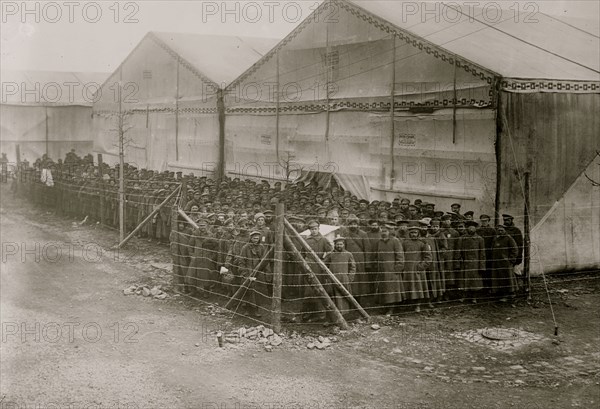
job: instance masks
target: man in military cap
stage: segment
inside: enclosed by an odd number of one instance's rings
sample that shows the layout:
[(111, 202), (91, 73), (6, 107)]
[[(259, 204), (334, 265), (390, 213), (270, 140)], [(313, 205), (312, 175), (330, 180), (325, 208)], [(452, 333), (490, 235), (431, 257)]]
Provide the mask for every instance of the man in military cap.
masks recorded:
[(435, 204), (427, 202), (423, 202), (421, 205), (422, 213), (423, 217), (433, 218), (434, 216), (434, 210)]
[(447, 241), (441, 229), (441, 221), (438, 219), (432, 219), (428, 224), (423, 240), (428, 244), (431, 250), (432, 257), (432, 261), (427, 271), (427, 275), (429, 295), (429, 308), (433, 307), (432, 302), (440, 302), (446, 291), (445, 254), (447, 250)]
[(466, 220), (473, 221), (474, 216), (474, 212), (472, 211), (468, 211), (464, 213), (464, 217)]
[(461, 206), (462, 205), (458, 203), (455, 203), (451, 204), (451, 212), (455, 214), (460, 215)]
[(367, 211), (369, 204), (368, 200), (362, 199), (359, 202), (359, 210), (360, 212), (364, 212)]
[(420, 234), (421, 227), (418, 221), (411, 221), (408, 228), (409, 232), (409, 239), (403, 241), (404, 255), (404, 271), (402, 275), (404, 292), (404, 298), (415, 302), (415, 312), (420, 312), (420, 303), (428, 298), (428, 289), (426, 272), (432, 260), (431, 247), (421, 239)]
[(523, 246), (524, 242), (523, 235), (520, 229), (514, 225), (514, 217), (508, 214), (502, 214), (503, 224), (505, 228), (506, 233), (511, 236), (517, 245), (518, 253), (514, 265), (517, 266), (521, 264), (523, 260)]
[(404, 270), (404, 250), (401, 241), (390, 234), (397, 228), (393, 222), (388, 221), (380, 226), (380, 239), (375, 243), (374, 251), (377, 256), (376, 260), (377, 264), (377, 292), (380, 302), (387, 310), (386, 314), (392, 315), (394, 306), (403, 301), (404, 288), (402, 278), (402, 273)]
[[(346, 289), (352, 293), (351, 285), (355, 278), (356, 270), (356, 264), (352, 253), (345, 249), (345, 238), (341, 236), (337, 236), (334, 240), (334, 248), (333, 252), (327, 253), (323, 260), (330, 270)], [(343, 293), (328, 278), (324, 286), (326, 290), (334, 302), (337, 308), (342, 315), (350, 313), (350, 305)], [(332, 316), (328, 319), (333, 320), (336, 318)]]
[(268, 247), (260, 241), (262, 233), (258, 230), (254, 230), (250, 232), (250, 242), (244, 246), (240, 258), (240, 270), (243, 278), (251, 277), (253, 283), (248, 290), (245, 298), (247, 307), (251, 314), (258, 318), (262, 316), (260, 309), (265, 309), (260, 305), (264, 305), (272, 295), (272, 286), (273, 278), (270, 263), (266, 263), (254, 276), (253, 273), (268, 251)]
[(491, 291), (492, 258), (492, 245), (494, 238), (496, 235), (496, 229), (490, 226), (491, 217), (485, 214), (479, 216), (480, 224), (477, 230), (478, 235), (483, 238), (486, 251), (486, 269), (483, 275), (483, 282), (484, 288), (487, 292)]
[(417, 221), (421, 219), (422, 217), (418, 206), (414, 204), (408, 206), (408, 210), (409, 214), (408, 220)]
[(359, 228), (359, 218), (352, 214), (348, 218), (347, 227), (340, 229), (340, 233), (345, 239), (344, 243), (345, 249), (352, 254), (356, 263), (356, 275), (353, 284), (352, 293), (358, 300), (361, 305), (371, 305), (375, 302), (373, 298), (374, 290), (373, 286), (376, 278), (367, 270), (368, 257), (371, 253), (371, 244), (369, 238), (366, 233)]
[(492, 242), (491, 259), (492, 257), (491, 268), (491, 274), (490, 281), (492, 293), (501, 297), (500, 302), (507, 302), (507, 296), (514, 298), (518, 287), (514, 271), (514, 267), (518, 253), (518, 248), (516, 243), (512, 237), (507, 233), (505, 225), (498, 225), (496, 228), (497, 233)]
[(194, 248), (193, 255), (191, 259), (188, 275), (189, 282), (188, 284), (192, 289), (193, 293), (200, 296), (207, 296), (215, 286), (218, 281), (218, 275), (216, 263), (218, 246), (218, 242), (211, 233), (209, 229), (209, 224), (207, 220), (202, 219), (197, 221), (198, 228), (194, 230), (193, 235), (190, 241)]
[(467, 299), (471, 299), (473, 303), (477, 303), (477, 292), (483, 288), (482, 276), (485, 272), (486, 264), (485, 246), (484, 241), (477, 233), (478, 222), (470, 221), (466, 221), (466, 234), (459, 239), (458, 244), (458, 250), (460, 251), (461, 271), (461, 279), (462, 283), (460, 287)]
[[(303, 314), (303, 320), (308, 322), (317, 320), (321, 320), (325, 318), (325, 311), (323, 303), (318, 297), (311, 285), (306, 281), (304, 287), (304, 301), (302, 310)], [(310, 231), (310, 236), (305, 239), (307, 243), (312, 250), (319, 258), (323, 259), (326, 254), (332, 251), (332, 247), (328, 240), (320, 234), (320, 223), (315, 220), (311, 220), (306, 224)], [(326, 278), (326, 273), (322, 271), (321, 267), (309, 257), (305, 256), (307, 252), (303, 251), (306, 259), (309, 260), (309, 266), (321, 282), (325, 282)]]
[(396, 221), (397, 229), (395, 233), (395, 236), (402, 241), (409, 238), (408, 229), (410, 222), (410, 221), (402, 218), (402, 215), (398, 215), (399, 219), (397, 220)]
[(410, 200), (406, 198), (401, 198), (400, 201), (399, 210), (406, 220), (410, 220), (410, 215), (409, 210)]

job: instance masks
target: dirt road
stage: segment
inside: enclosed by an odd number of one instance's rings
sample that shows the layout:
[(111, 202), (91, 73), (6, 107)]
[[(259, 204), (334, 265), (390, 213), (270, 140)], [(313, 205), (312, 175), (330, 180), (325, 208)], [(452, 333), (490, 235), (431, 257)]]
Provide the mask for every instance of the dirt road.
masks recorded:
[[(540, 408), (597, 407), (600, 400), (598, 381), (598, 291), (584, 294), (579, 301), (591, 303), (571, 312), (568, 325), (588, 328), (573, 341), (567, 336), (557, 348), (572, 348), (571, 352), (553, 353), (550, 341), (537, 350), (518, 355), (489, 350), (448, 335), (448, 324), (460, 329), (479, 328), (484, 314), (471, 318), (452, 309), (447, 316), (423, 315), (432, 326), (420, 328), (420, 339), (405, 331), (425, 319), (408, 315), (380, 321), (382, 329), (374, 332), (367, 324), (358, 324), (331, 347), (321, 351), (307, 350), (302, 339), (284, 338), (284, 344), (268, 353), (259, 343), (226, 344), (224, 348), (218, 348), (213, 332), (222, 327), (242, 324), (201, 304), (173, 297), (164, 301), (122, 294), (128, 284), (150, 280), (152, 272), (108, 250), (107, 242), (93, 237), (115, 237), (115, 233), (77, 225), (3, 194), (1, 217), (2, 257), (0, 286), (2, 334), (0, 349), (0, 378), (1, 408), (221, 408)], [(544, 382), (532, 382), (517, 366), (524, 367), (542, 361), (557, 369), (555, 378), (545, 364), (528, 370), (545, 375)], [(572, 382), (559, 377), (569, 365), (559, 359), (572, 356)], [(540, 320), (526, 315), (515, 320)], [(317, 332), (321, 329), (307, 329), (308, 334)], [(425, 333), (436, 336), (422, 338)], [(522, 384), (513, 382), (522, 377)]]

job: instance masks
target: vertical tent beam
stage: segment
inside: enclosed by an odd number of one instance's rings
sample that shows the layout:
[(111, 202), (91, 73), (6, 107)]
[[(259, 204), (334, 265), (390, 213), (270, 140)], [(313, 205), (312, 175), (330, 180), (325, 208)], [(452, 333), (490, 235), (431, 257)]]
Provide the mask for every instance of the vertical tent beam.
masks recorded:
[(19, 192), (19, 188), (21, 181), (22, 176), (21, 167), (21, 166), (20, 144), (16, 144), (15, 148), (16, 154), (16, 174), (15, 176), (17, 177), (16, 184), (16, 189), (15, 193)]
[(49, 155), (49, 134), (48, 115), (48, 108), (46, 105), (45, 110), (45, 152), (48, 157)]
[(100, 208), (100, 214), (101, 224), (105, 226), (105, 216), (104, 212), (105, 202), (105, 197), (106, 193), (105, 188), (106, 186), (103, 177), (103, 156), (99, 153), (97, 156), (99, 174), (101, 181), (101, 185), (100, 204), (99, 202)]
[(495, 108), (496, 120), (496, 135), (495, 144), (496, 166), (496, 184), (495, 207), (495, 225), (499, 224), (501, 200), (502, 165), (502, 132), (503, 130), (502, 121), (504, 114), (502, 111), (502, 106), (500, 84), (500, 78), (495, 78), (495, 96), (496, 104)]
[[(332, 71), (331, 66), (331, 60), (330, 55), (331, 51), (329, 43), (329, 23), (325, 20), (326, 28), (326, 53), (325, 57), (326, 73), (326, 113), (325, 136), (325, 146), (326, 160), (329, 161), (329, 145), (330, 123), (330, 75)], [(334, 7), (330, 0), (328, 7)]]
[(457, 119), (457, 90), (456, 86), (457, 80), (457, 76), (456, 59), (455, 59), (453, 67), (454, 67), (453, 78), (453, 114), (452, 119), (453, 123), (452, 144), (456, 144)]
[(217, 107), (219, 123), (219, 160), (217, 172), (217, 179), (220, 181), (225, 175), (225, 112), (224, 95), (224, 91), (222, 88), (218, 88), (217, 95)]
[(280, 57), (279, 50), (277, 50), (276, 55), (276, 124), (275, 128), (276, 138), (276, 151), (277, 163), (281, 162), (280, 161), (280, 135), (279, 131), (280, 119)]
[(530, 172), (526, 171), (524, 174), (524, 195), (525, 193), (524, 202), (524, 266), (523, 271), (524, 279), (526, 287), (526, 292), (529, 300), (531, 296), (530, 289), (530, 221), (529, 217), (530, 195)]
[(281, 305), (282, 287), (283, 265), (284, 251), (283, 253), (284, 241), (284, 223), (285, 205), (282, 203), (278, 203), (276, 209), (276, 216), (275, 220), (276, 224), (273, 272), (273, 284), (272, 307), (272, 327), (274, 332), (281, 332)]
[(391, 164), (390, 177), (390, 190), (393, 190), (395, 182), (395, 156), (394, 152), (395, 132), (395, 106), (396, 66), (396, 33), (393, 33), (392, 40), (393, 51), (392, 60), (391, 88), (390, 107), (390, 160)]
[(176, 85), (175, 108), (175, 157), (177, 163), (179, 160), (179, 100), (180, 96), (179, 93), (180, 71), (180, 63), (178, 58), (177, 62), (176, 79)]

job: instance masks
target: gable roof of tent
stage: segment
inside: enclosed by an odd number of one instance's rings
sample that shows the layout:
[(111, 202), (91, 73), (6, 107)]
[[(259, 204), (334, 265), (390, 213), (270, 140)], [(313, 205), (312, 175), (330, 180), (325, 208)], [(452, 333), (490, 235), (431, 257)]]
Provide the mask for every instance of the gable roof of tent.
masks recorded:
[[(553, 17), (540, 14), (540, 24), (516, 24), (514, 13), (504, 17), (498, 24), (491, 24), (477, 17), (483, 13), (481, 9), (471, 10), (472, 20), (461, 8), (462, 16), (454, 22), (447, 19), (422, 19), (420, 13), (412, 18), (404, 16), (398, 0), (326, 0), (297, 27), (260, 60), (253, 65), (227, 87), (232, 88), (256, 71), (309, 25), (320, 20), (316, 17), (332, 4), (335, 11), (342, 9), (387, 32), (399, 30), (404, 41), (435, 55), (452, 64), (455, 58), (463, 61), (462, 66), (480, 77), (497, 76), (513, 79), (555, 79), (600, 82), (600, 37), (596, 33), (600, 30), (593, 21), (587, 21), (580, 29)], [(425, 7), (422, 2), (413, 4)], [(520, 15), (518, 21), (527, 17)]]
[[(93, 102), (92, 94), (108, 77), (110, 73), (88, 72), (37, 71), (29, 70), (21, 71), (3, 70), (1, 74), (1, 80), (3, 84), (2, 90), (1, 103), (8, 105), (33, 106), (92, 106)], [(17, 93), (13, 93), (7, 84), (14, 84)], [(86, 94), (84, 87), (90, 91), (89, 98)]]
[(184, 59), (206, 77), (223, 88), (234, 80), (253, 64), (260, 59), (276, 45), (279, 39), (268, 38), (210, 35), (191, 34), (183, 33), (151, 32), (152, 36)]
[[(278, 39), (251, 37), (227, 36), (182, 33), (155, 32), (149, 31), (112, 73), (118, 72), (121, 68), (144, 42), (148, 40), (154, 41), (168, 53), (188, 68), (203, 81), (223, 88), (242, 73), (276, 45)], [(103, 88), (110, 77), (102, 84)]]
[[(365, 10), (368, 14), (362, 18), (377, 17), (451, 52), (497, 73), (506, 78), (523, 79), (548, 79), (596, 81), (600, 80), (600, 37), (596, 34), (597, 30), (587, 31), (542, 13), (536, 13), (533, 17), (527, 11), (521, 10), (521, 15), (512, 10), (506, 10), (496, 16), (492, 11), (483, 15), (484, 9), (478, 8), (468, 8), (467, 4), (449, 3), (436, 3), (438, 10), (431, 14), (409, 13), (394, 0), (342, 0), (337, 2), (343, 7), (348, 6), (359, 12)], [(427, 7), (424, 3), (415, 3), (418, 10), (432, 10), (431, 2)]]

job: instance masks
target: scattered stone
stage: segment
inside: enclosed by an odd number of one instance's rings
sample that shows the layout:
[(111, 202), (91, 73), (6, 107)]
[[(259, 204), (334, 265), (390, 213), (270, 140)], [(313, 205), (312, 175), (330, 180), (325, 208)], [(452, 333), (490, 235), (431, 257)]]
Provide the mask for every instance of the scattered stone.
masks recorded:
[(137, 287), (135, 286), (131, 286), (128, 288), (123, 290), (124, 295), (132, 295), (136, 294)]
[(311, 342), (307, 344), (307, 348), (310, 350), (314, 349), (315, 348), (315, 344)]
[(484, 367), (472, 367), (472, 370), (477, 371), (484, 371), (487, 369)]
[(265, 347), (264, 347), (267, 352), (272, 352), (273, 347), (270, 345), (265, 345)]
[(513, 365), (509, 367), (511, 368), (509, 369), (514, 370), (520, 370), (525, 369), (520, 365)]
[(200, 347), (200, 345), (201, 344), (197, 343), (196, 342), (195, 347)]
[(162, 292), (159, 294), (154, 296), (155, 299), (163, 300), (167, 298), (167, 294)]
[(427, 372), (431, 372), (435, 369), (434, 368), (430, 366), (426, 366), (423, 370)]
[(281, 337), (279, 335), (275, 334), (271, 337), (270, 344), (273, 346), (279, 346), (283, 342)]
[(371, 327), (372, 330), (379, 330), (381, 328), (380, 325), (376, 324), (372, 324)]
[(274, 334), (273, 330), (269, 328), (266, 328), (262, 330), (262, 336), (266, 338)]
[(325, 348), (329, 345), (320, 342), (318, 343), (316, 343), (316, 348), (320, 350), (326, 349)]
[(324, 342), (324, 338), (323, 336), (320, 336), (319, 335), (318, 340), (320, 343)]
[(386, 338), (385, 337), (382, 341), (385, 343), (389, 343), (390, 341)]
[(158, 295), (162, 292), (159, 287), (155, 286), (150, 290), (150, 294), (153, 296), (157, 296)]
[(142, 290), (142, 295), (145, 297), (147, 297), (151, 295), (151, 291), (146, 287), (143, 287)]

